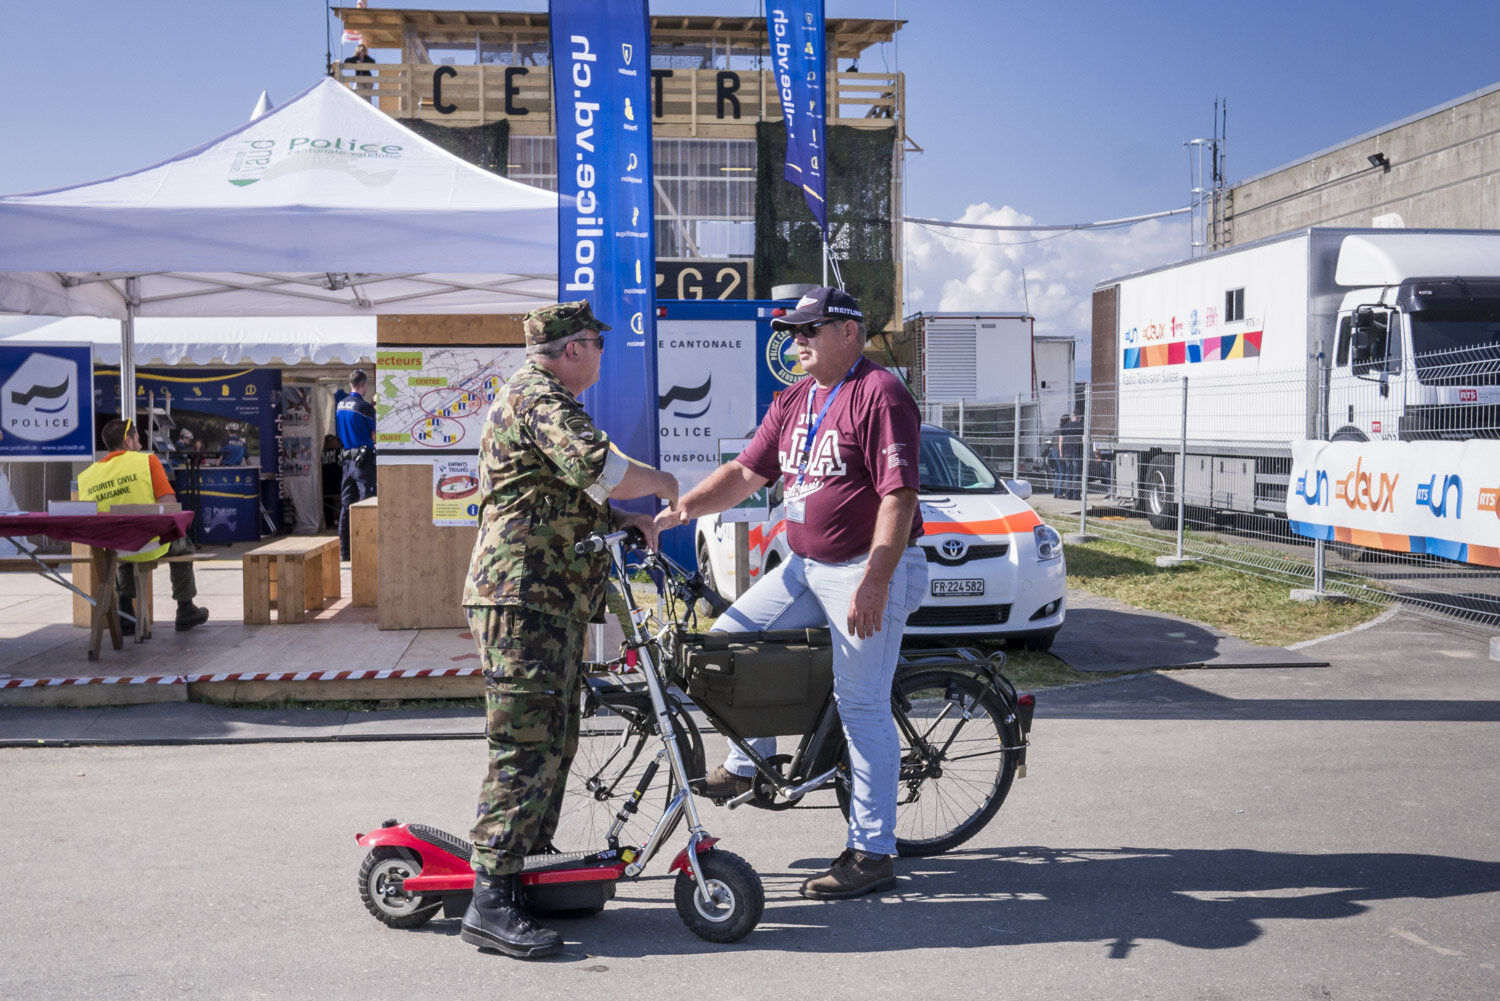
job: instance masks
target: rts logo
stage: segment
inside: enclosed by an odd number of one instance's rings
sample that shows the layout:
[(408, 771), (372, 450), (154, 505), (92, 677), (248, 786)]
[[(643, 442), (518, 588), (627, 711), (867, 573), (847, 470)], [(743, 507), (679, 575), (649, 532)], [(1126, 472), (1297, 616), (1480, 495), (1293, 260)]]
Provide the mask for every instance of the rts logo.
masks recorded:
[(1437, 480), (1436, 474), (1425, 484), (1418, 484), (1416, 492), (1416, 503), (1427, 507), (1436, 517), (1443, 518), (1447, 516), (1447, 506), (1450, 490), (1456, 492), (1455, 517), (1461, 519), (1463, 488), (1461, 477), (1455, 474), (1450, 474), (1443, 479), (1442, 486), (1435, 491)]
[(1493, 512), (1500, 518), (1500, 488), (1494, 487), (1483, 487), (1479, 493), (1477, 507), (1480, 512)]
[[(1296, 491), (1310, 506), (1322, 506), (1328, 502), (1329, 477), (1326, 471), (1318, 470), (1314, 477), (1311, 472), (1305, 473), (1298, 477)], [(1314, 488), (1312, 492), (1308, 492), (1308, 483), (1310, 476), (1314, 481)]]
[(1478, 402), (1478, 390), (1474, 388), (1461, 388), (1458, 393), (1459, 402), (1464, 403), (1471, 403)]
[(68, 436), (78, 428), (80, 419), (79, 375), (77, 362), (41, 353), (33, 353), (22, 363), (0, 389), (0, 427), (5, 434), (36, 442), (49, 442)]

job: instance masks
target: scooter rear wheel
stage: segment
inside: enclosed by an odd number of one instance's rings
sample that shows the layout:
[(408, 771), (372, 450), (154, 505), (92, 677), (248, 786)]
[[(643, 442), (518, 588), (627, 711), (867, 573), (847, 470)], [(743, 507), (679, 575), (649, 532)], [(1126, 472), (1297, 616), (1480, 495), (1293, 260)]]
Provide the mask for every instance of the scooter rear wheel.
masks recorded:
[(726, 943), (738, 941), (750, 933), (758, 924), (764, 908), (764, 888), (759, 876), (744, 859), (730, 852), (714, 849), (698, 856), (698, 862), (711, 895), (707, 901), (700, 894), (697, 880), (686, 870), (678, 874), (674, 889), (675, 904), (680, 917), (693, 933), (708, 941)]
[(398, 847), (380, 846), (371, 850), (361, 865), (358, 883), (360, 897), (369, 912), (384, 924), (393, 928), (411, 928), (420, 926), (431, 920), (443, 905), (440, 897), (408, 894), (397, 886), (397, 882), (421, 873), (421, 860), (412, 852)]

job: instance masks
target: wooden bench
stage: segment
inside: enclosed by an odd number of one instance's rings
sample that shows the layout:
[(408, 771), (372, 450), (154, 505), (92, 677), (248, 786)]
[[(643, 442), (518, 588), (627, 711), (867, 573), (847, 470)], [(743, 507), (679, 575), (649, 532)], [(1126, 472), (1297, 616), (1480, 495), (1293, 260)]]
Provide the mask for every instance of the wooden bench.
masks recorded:
[(42, 572), (43, 568), (38, 566), (38, 561), (47, 568), (51, 568), (89, 562), (90, 557), (86, 555), (52, 554), (37, 553), (34, 560), (27, 556), (8, 556), (0, 557), (0, 572), (24, 571), (29, 572)]
[(277, 611), (276, 621), (281, 624), (304, 622), (306, 611), (320, 609), (326, 600), (341, 598), (340, 545), (337, 536), (287, 536), (245, 553), (243, 557), (243, 583), (244, 623), (249, 624), (270, 624), (272, 607)]

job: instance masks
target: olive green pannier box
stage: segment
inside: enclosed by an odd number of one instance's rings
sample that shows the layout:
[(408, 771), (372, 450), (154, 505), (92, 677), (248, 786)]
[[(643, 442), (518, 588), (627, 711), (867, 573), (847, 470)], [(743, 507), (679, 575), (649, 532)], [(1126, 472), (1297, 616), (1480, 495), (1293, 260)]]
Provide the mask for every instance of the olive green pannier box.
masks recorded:
[(676, 679), (697, 706), (742, 738), (801, 734), (809, 731), (830, 694), (833, 685), (831, 630), (822, 629), (695, 634), (684, 637), (681, 678)]

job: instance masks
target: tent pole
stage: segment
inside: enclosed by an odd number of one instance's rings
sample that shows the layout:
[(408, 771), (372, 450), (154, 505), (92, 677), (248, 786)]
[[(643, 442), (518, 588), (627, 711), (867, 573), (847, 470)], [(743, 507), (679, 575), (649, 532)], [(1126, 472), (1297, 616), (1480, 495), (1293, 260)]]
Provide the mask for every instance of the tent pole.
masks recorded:
[(134, 276), (125, 279), (126, 316), (121, 322), (121, 347), (120, 384), (121, 418), (135, 422), (135, 398), (136, 388), (134, 354), (135, 334), (135, 313), (139, 298), (139, 280)]

